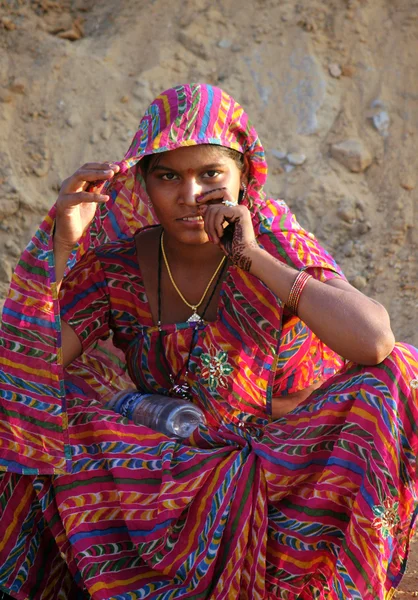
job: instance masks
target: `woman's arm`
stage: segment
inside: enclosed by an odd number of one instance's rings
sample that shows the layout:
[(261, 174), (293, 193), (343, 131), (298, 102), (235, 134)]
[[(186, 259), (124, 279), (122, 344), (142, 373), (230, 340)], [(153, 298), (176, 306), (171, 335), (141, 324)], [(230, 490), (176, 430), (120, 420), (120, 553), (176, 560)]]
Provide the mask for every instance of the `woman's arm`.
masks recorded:
[[(394, 338), (390, 325), (388, 313), (382, 305), (367, 297), (341, 278), (335, 278), (325, 283), (312, 278), (307, 283), (302, 293), (298, 307), (298, 315), (306, 324), (326, 345), (345, 358), (361, 364), (378, 364), (393, 350)], [(252, 248), (245, 253), (251, 263), (249, 271), (263, 282), (286, 304), (290, 291), (298, 271), (279, 261), (262, 248)]]
[[(109, 197), (100, 193), (100, 188), (89, 192), (89, 185), (97, 181), (103, 181), (111, 179), (119, 170), (119, 166), (111, 163), (87, 163), (62, 183), (56, 205), (56, 218), (54, 232), (54, 242), (53, 247), (55, 266), (55, 274), (58, 290), (60, 289), (68, 260), (74, 247), (93, 219), (96, 209), (97, 203), (107, 201)], [(62, 332), (62, 341), (63, 363), (66, 368), (76, 357), (82, 353), (82, 345), (77, 335), (69, 325), (62, 320), (61, 324)]]
[(65, 322), (61, 321), (62, 348), (63, 356), (63, 364), (65, 368), (82, 353), (82, 346), (80, 341), (78, 337), (72, 328)]
[[(306, 324), (326, 345), (346, 359), (362, 364), (378, 364), (393, 350), (394, 339), (388, 314), (383, 306), (361, 293), (341, 278), (335, 278), (326, 283), (310, 278), (303, 289), (298, 306), (298, 315)], [(234, 264), (259, 278), (286, 305), (292, 286), (299, 271), (275, 258), (268, 252), (258, 246), (255, 236), (250, 213), (247, 207), (234, 203), (227, 190), (222, 189), (206, 194), (201, 202), (201, 209), (205, 222), (205, 228), (211, 241), (220, 246)], [(225, 222), (234, 224), (232, 237), (225, 235)], [(213, 204), (219, 198), (222, 202)]]

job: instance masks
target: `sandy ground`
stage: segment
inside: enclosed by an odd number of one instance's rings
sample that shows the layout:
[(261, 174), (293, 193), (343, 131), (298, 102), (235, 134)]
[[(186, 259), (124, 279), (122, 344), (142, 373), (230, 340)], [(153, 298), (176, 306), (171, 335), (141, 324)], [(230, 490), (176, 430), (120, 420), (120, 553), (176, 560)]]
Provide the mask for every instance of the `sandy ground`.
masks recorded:
[[(268, 192), (287, 201), (305, 227), (312, 230), (335, 256), (352, 284), (383, 303), (389, 310), (397, 339), (418, 345), (418, 262), (417, 191), (418, 155), (415, 150), (418, 133), (418, 2), (414, 0), (161, 0), (128, 1), (95, 0), (0, 0), (0, 298), (4, 298), (16, 260), (41, 218), (54, 201), (61, 181), (85, 161), (121, 159), (142, 113), (154, 96), (172, 84), (199, 80), (219, 85), (239, 100), (248, 111), (267, 150), (270, 170)], [(418, 542), (398, 596), (418, 597)]]

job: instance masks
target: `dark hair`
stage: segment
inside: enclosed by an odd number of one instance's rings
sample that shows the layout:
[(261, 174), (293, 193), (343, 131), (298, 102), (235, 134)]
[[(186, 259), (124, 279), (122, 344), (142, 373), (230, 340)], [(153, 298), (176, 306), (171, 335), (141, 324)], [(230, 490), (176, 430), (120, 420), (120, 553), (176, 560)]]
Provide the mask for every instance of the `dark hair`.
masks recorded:
[[(151, 154), (145, 156), (140, 160), (139, 165), (141, 173), (144, 178), (156, 168), (160, 161), (163, 153), (157, 153)], [(230, 148), (224, 146), (213, 144), (201, 144), (207, 146), (220, 151), (233, 160), (240, 171), (242, 171), (244, 167), (244, 155), (240, 152)]]

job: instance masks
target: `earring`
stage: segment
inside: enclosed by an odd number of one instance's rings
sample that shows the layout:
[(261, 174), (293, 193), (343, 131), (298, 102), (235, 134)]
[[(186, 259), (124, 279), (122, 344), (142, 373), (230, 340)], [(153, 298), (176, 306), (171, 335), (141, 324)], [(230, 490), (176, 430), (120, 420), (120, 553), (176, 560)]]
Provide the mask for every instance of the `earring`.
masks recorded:
[(241, 186), (242, 194), (241, 201), (242, 203), (245, 199), (247, 194), (247, 185), (243, 182), (241, 182)]

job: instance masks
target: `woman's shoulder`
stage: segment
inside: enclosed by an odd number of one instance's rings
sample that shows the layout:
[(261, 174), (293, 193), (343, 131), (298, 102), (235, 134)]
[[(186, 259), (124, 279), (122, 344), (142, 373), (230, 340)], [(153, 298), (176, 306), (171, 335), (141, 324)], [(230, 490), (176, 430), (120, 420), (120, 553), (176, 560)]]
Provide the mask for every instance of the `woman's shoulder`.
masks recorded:
[(106, 280), (117, 278), (134, 277), (138, 277), (139, 271), (138, 262), (136, 258), (134, 238), (126, 238), (104, 243), (95, 247), (91, 247), (81, 255), (78, 255), (74, 261), (69, 267), (63, 282), (61, 296), (65, 291), (67, 294), (69, 288), (85, 285), (89, 282), (102, 283), (99, 285), (105, 285)]
[(92, 251), (96, 260), (100, 262), (102, 269), (106, 272), (110, 271), (112, 272), (119, 271), (124, 269), (128, 272), (138, 274), (139, 268), (136, 249), (135, 239), (134, 237), (130, 237), (107, 242), (93, 249)]
[(308, 231), (301, 226), (287, 204), (281, 200), (267, 199), (258, 208), (254, 222), (255, 233), (259, 244), (277, 258), (299, 270), (314, 267), (330, 270), (343, 277), (342, 272), (333, 258), (317, 239), (314, 234)]
[(267, 198), (256, 207), (254, 223), (256, 230), (259, 235), (273, 233), (278, 234), (290, 229), (294, 231), (302, 231), (310, 236), (309, 232), (304, 231), (289, 207), (284, 200), (271, 198)]

